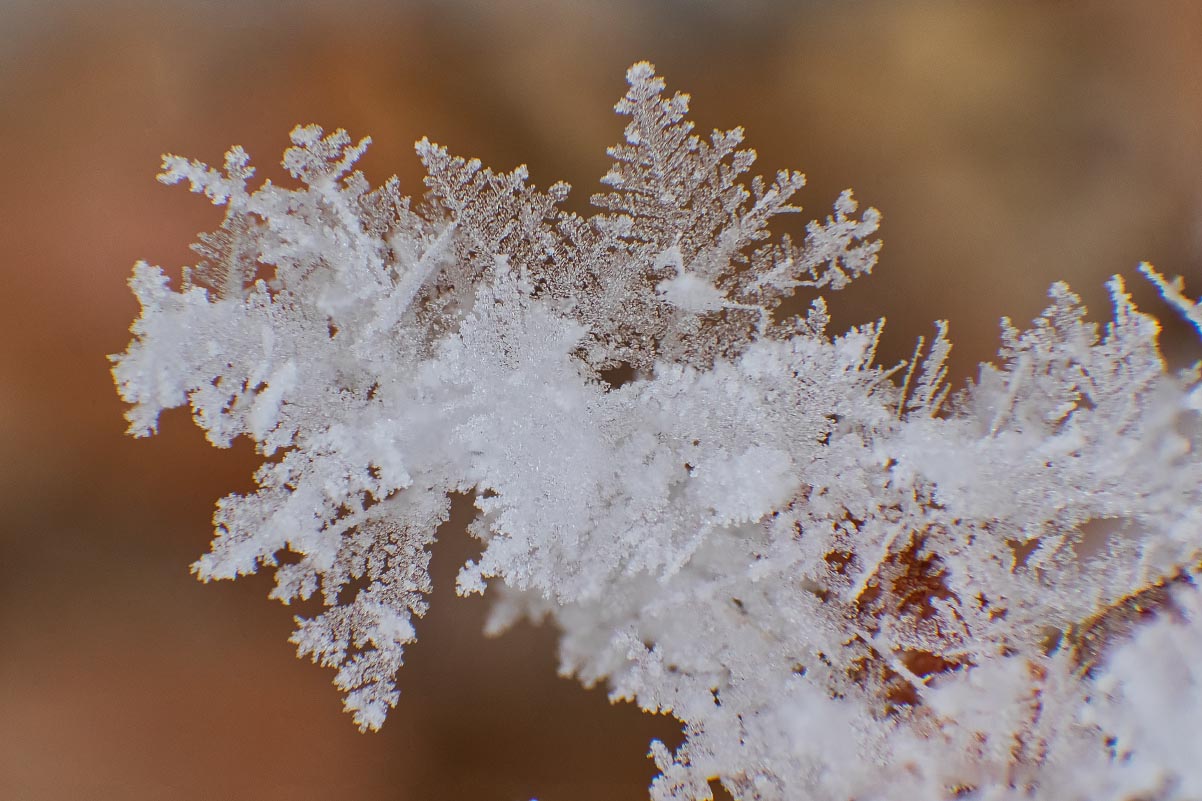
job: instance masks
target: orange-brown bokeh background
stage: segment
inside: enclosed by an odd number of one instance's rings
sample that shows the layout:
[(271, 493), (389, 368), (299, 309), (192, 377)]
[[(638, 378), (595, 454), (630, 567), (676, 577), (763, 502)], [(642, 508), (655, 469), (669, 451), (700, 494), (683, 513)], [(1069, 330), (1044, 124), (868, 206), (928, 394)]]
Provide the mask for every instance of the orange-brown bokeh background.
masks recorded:
[[(704, 0), (332, 3), (330, 2), (0, 3), (0, 366), (0, 801), (187, 799), (638, 799), (653, 771), (642, 755), (650, 736), (673, 737), (674, 726), (554, 677), (554, 632), (524, 626), (496, 641), (480, 636), (485, 602), (454, 599), (449, 580), (471, 547), (461, 529), (470, 507), (460, 504), (433, 559), (439, 588), (401, 678), (402, 700), (381, 735), (358, 735), (323, 670), (296, 661), (286, 641), (292, 612), (266, 600), (267, 577), (202, 587), (186, 568), (207, 547), (212, 502), (227, 491), (249, 489), (251, 449), (211, 450), (182, 411), (165, 416), (160, 437), (128, 440), (104, 355), (124, 349), (136, 308), (124, 280), (138, 257), (174, 270), (192, 259), (186, 245), (220, 218), (203, 200), (152, 180), (164, 150), (216, 162), (229, 144), (244, 144), (270, 177), (293, 124), (312, 121), (375, 138), (363, 167), (374, 182), (397, 172), (411, 192), (420, 192), (420, 172), (410, 144), (423, 135), (502, 170), (526, 162), (536, 183), (570, 180), (579, 210), (605, 170), (604, 147), (620, 138), (622, 122), (611, 112), (630, 62), (652, 59), (673, 88), (692, 92), (699, 130), (744, 125), (765, 171), (794, 166), (808, 171), (807, 209), (822, 215), (844, 185), (885, 212), (879, 272), (831, 300), (839, 327), (889, 315), (882, 360), (901, 359), (938, 316), (951, 319), (959, 377), (993, 351), (1000, 315), (1025, 321), (1041, 310), (1049, 281), (1068, 279), (1104, 320), (1104, 278), (1148, 258), (1202, 294), (1202, 9), (1190, 0), (1053, 0), (1004, 3), (869, 1), (719, 3)], [(1195, 358), (1182, 324), (1165, 319), (1174, 358)], [(1143, 305), (1167, 315), (1144, 286), (1135, 286)]]

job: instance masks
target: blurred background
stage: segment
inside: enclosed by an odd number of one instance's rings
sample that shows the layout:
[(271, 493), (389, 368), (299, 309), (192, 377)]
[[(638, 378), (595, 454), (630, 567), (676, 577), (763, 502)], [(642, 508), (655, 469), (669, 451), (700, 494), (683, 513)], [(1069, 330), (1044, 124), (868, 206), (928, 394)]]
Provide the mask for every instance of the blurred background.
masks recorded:
[(904, 358), (937, 317), (951, 320), (954, 371), (962, 380), (995, 351), (1000, 316), (1024, 323), (1041, 310), (1050, 281), (1067, 279), (1104, 321), (1107, 276), (1126, 273), (1141, 304), (1165, 318), (1167, 347), (1176, 363), (1198, 358), (1185, 329), (1139, 280), (1133, 268), (1143, 258), (1202, 292), (1202, 6), (1189, 0), (1027, 0), (1023, 2), (708, 2), (704, 0), (360, 2), (0, 2), (0, 773), (0, 800), (122, 799), (542, 799), (546, 801), (642, 799), (653, 768), (643, 756), (651, 736), (675, 741), (675, 726), (555, 677), (554, 632), (525, 625), (495, 641), (480, 635), (486, 603), (454, 598), (451, 578), (471, 549), (462, 530), (471, 508), (460, 503), (435, 552), (436, 595), (401, 677), (401, 703), (378, 735), (358, 735), (325, 671), (297, 660), (289, 643), (291, 611), (267, 600), (269, 576), (202, 587), (187, 568), (207, 547), (213, 502), (228, 491), (248, 491), (255, 457), (248, 447), (212, 450), (182, 410), (165, 417), (158, 438), (129, 440), (104, 356), (124, 349), (137, 307), (124, 282), (139, 257), (174, 271), (195, 259), (186, 246), (220, 221), (220, 209), (153, 180), (163, 151), (215, 162), (235, 142), (251, 151), (262, 176), (279, 178), (278, 158), (295, 123), (314, 122), (375, 138), (362, 167), (375, 183), (396, 172), (412, 193), (422, 190), (412, 143), (423, 135), (503, 171), (528, 162), (534, 183), (572, 182), (571, 207), (583, 211), (624, 123), (611, 112), (632, 61), (651, 59), (672, 88), (690, 92), (699, 131), (744, 125), (764, 172), (792, 166), (808, 172), (807, 211), (823, 216), (842, 187), (883, 211), (885, 248), (876, 274), (831, 299), (837, 330), (888, 314), (882, 362)]

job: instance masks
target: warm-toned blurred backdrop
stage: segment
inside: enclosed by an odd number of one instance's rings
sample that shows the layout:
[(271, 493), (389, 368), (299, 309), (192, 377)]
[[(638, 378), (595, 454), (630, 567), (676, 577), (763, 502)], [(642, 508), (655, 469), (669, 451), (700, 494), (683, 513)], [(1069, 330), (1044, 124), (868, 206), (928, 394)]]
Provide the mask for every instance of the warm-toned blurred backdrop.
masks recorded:
[[(994, 349), (999, 316), (1026, 321), (1042, 307), (1048, 282), (1067, 278), (1104, 317), (1103, 278), (1148, 259), (1202, 293), (1202, 6), (1189, 0), (1029, 0), (1009, 3), (636, 0), (620, 3), (471, 0), (387, 4), (241, 1), (88, 3), (0, 1), (0, 698), (0, 801), (254, 799), (638, 799), (653, 770), (642, 756), (650, 736), (671, 736), (673, 727), (554, 677), (553, 633), (525, 626), (497, 641), (479, 636), (485, 605), (453, 598), (449, 578), (468, 552), (462, 504), (433, 559), (440, 586), (403, 674), (401, 703), (380, 735), (357, 734), (325, 672), (292, 656), (289, 611), (266, 600), (268, 578), (201, 587), (186, 568), (206, 548), (213, 500), (248, 486), (253, 453), (212, 451), (182, 412), (167, 416), (155, 440), (127, 440), (104, 355), (123, 350), (136, 309), (124, 280), (138, 257), (173, 269), (191, 260), (186, 245), (220, 218), (203, 200), (152, 180), (164, 150), (215, 161), (229, 144), (244, 144), (270, 176), (293, 124), (312, 121), (376, 139), (363, 167), (375, 182), (397, 172), (411, 192), (421, 190), (411, 142), (423, 135), (500, 169), (527, 162), (536, 184), (569, 179), (581, 205), (605, 169), (604, 147), (620, 137), (622, 122), (611, 113), (629, 63), (650, 58), (675, 88), (690, 91), (700, 130), (744, 124), (764, 170), (801, 167), (812, 181), (802, 200), (820, 215), (845, 185), (885, 213), (879, 272), (832, 302), (839, 326), (889, 316), (883, 360), (900, 359), (937, 316), (952, 321), (955, 372), (964, 377)], [(1166, 336), (1192, 357), (1182, 326), (1173, 321)], [(1137, 298), (1164, 312), (1141, 286)]]

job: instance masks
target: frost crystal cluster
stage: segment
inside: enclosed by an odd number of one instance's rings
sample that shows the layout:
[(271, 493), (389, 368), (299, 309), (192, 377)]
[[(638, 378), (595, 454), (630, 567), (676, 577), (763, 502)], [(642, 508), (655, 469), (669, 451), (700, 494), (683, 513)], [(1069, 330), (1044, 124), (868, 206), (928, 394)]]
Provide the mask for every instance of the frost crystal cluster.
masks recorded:
[[(227, 210), (220, 228), (194, 246), (202, 258), (173, 290), (161, 269), (139, 263), (130, 282), (144, 309), (114, 369), (134, 435), (153, 433), (160, 411), (187, 404), (215, 446), (250, 436), (264, 457), (254, 493), (220, 500), (212, 550), (193, 566), (204, 581), (275, 569), (274, 597), (286, 603), (320, 594), (325, 612), (296, 622), (298, 652), (331, 668), (359, 727), (376, 730), (397, 700), (396, 675), (429, 591), (428, 552), (455, 492), (474, 496), (480, 556), (461, 567), (458, 591), (494, 596), (493, 631), (523, 617), (552, 620), (560, 631), (561, 672), (681, 721), (687, 739), (675, 751), (655, 741), (653, 799), (710, 799), (717, 780), (737, 799), (1202, 799), (1202, 599), (1194, 580), (1202, 549), (1202, 387), (1198, 370), (1168, 371), (1157, 348), (1158, 322), (1135, 308), (1118, 277), (1110, 283), (1115, 319), (1100, 330), (1067, 286), (1054, 285), (1048, 310), (1024, 331), (1005, 323), (998, 360), (956, 394), (945, 384), (946, 324), (908, 363), (889, 368), (874, 363), (880, 323), (832, 334), (820, 290), (837, 290), (874, 268), (879, 215), (844, 193), (799, 242), (769, 232), (805, 181), (796, 171), (745, 181), (754, 158), (738, 129), (698, 138), (686, 118), (688, 96), (668, 96), (650, 64), (634, 65), (618, 111), (630, 119), (590, 218), (561, 210), (569, 187), (532, 188), (524, 168), (498, 174), (422, 140), (427, 193), (413, 204), (394, 179), (373, 190), (353, 165), (368, 144), (312, 126), (296, 128), (283, 162), (298, 184), (252, 186), (248, 154), (232, 148), (221, 171), (169, 155), (161, 181), (187, 184)], [(1167, 301), (1202, 328), (1202, 310), (1173, 282), (1144, 267)], [(780, 302), (800, 291), (811, 306), (802, 316), (785, 315)]]

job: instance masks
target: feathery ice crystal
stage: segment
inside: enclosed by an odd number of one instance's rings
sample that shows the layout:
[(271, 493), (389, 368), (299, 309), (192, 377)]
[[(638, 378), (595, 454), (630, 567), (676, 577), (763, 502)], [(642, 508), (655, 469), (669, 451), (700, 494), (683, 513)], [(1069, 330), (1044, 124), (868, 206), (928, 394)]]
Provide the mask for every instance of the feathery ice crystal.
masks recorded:
[[(1170, 373), (1157, 350), (1158, 322), (1135, 309), (1118, 277), (1110, 283), (1115, 319), (1100, 331), (1065, 284), (1052, 287), (1048, 310), (1025, 332), (1005, 323), (999, 359), (954, 396), (945, 384), (946, 324), (911, 362), (887, 370), (873, 363), (879, 323), (831, 334), (820, 290), (837, 290), (874, 268), (879, 215), (844, 193), (799, 243), (768, 231), (805, 181), (791, 170), (744, 182), (755, 152), (741, 149), (742, 129), (694, 136), (685, 94), (668, 97), (650, 64), (634, 65), (618, 111), (630, 119), (590, 218), (561, 211), (569, 187), (532, 188), (524, 168), (497, 174), (423, 139), (416, 148), (428, 174), (424, 199), (412, 205), (393, 179), (374, 190), (353, 166), (369, 142), (298, 126), (283, 160), (298, 186), (248, 185), (254, 171), (240, 147), (228, 152), (223, 171), (168, 155), (161, 181), (184, 182), (227, 210), (220, 228), (194, 246), (202, 259), (173, 290), (161, 269), (139, 263), (130, 282), (144, 309), (113, 369), (135, 436), (153, 433), (160, 411), (188, 404), (214, 446), (248, 435), (264, 456), (255, 493), (219, 501), (212, 550), (193, 566), (204, 581), (275, 569), (274, 597), (286, 603), (321, 593), (327, 611), (296, 623), (297, 650), (331, 668), (359, 727), (376, 730), (397, 698), (396, 675), (429, 591), (428, 552), (454, 492), (474, 494), (481, 556), (461, 568), (458, 591), (494, 596), (493, 631), (523, 616), (550, 617), (559, 628), (561, 672), (681, 720), (687, 739), (676, 752), (654, 742), (654, 799), (709, 799), (715, 778), (737, 799), (1202, 799), (1202, 600), (1193, 576), (1202, 554), (1202, 388), (1198, 369)], [(1180, 312), (1202, 329), (1202, 309), (1146, 264), (1142, 270)], [(779, 303), (800, 290), (811, 294), (808, 314), (786, 317)]]

